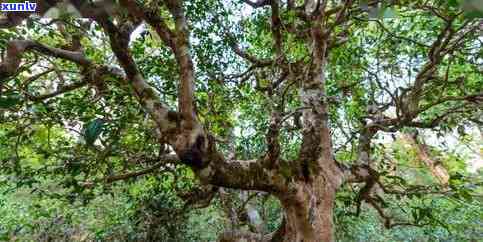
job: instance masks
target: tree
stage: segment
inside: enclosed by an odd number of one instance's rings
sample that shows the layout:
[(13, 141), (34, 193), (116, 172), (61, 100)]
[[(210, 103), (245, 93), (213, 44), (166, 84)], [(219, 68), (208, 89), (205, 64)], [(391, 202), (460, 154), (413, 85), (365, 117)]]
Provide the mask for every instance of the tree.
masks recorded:
[[(385, 168), (386, 158), (378, 150), (377, 137), (411, 130), (449, 131), (464, 126), (481, 125), (481, 44), (482, 21), (474, 16), (480, 10), (467, 3), (461, 11), (457, 1), (280, 1), (276, 0), (208, 1), (77, 1), (46, 0), (37, 2), (37, 14), (54, 16), (49, 23), (26, 13), (8, 13), (0, 22), (4, 55), (0, 67), (2, 120), (4, 124), (31, 129), (34, 123), (70, 129), (83, 125), (84, 144), (70, 142), (42, 148), (47, 159), (63, 162), (71, 173), (69, 184), (84, 190), (100, 182), (109, 183), (155, 172), (164, 172), (177, 163), (190, 166), (204, 188), (190, 199), (208, 200), (221, 188), (262, 191), (279, 198), (284, 212), (283, 222), (278, 230), (262, 239), (272, 241), (333, 241), (333, 213), (336, 193), (341, 187), (355, 183), (362, 184), (357, 196), (359, 207), (363, 201), (374, 207), (384, 220), (387, 227), (418, 223), (396, 221), (384, 212), (385, 201), (380, 194), (404, 196), (434, 192), (432, 187), (412, 187), (406, 184), (394, 185)], [(13, 162), (12, 170), (20, 173), (22, 154), (17, 152), (7, 159)], [(242, 140), (242, 131), (255, 132), (254, 140)], [(150, 165), (141, 170), (130, 171), (142, 161)], [(250, 233), (230, 233), (235, 237), (255, 237)], [(120, 167), (128, 173), (116, 174)], [(437, 192), (448, 192), (443, 185)], [(21, 132), (11, 136), (23, 137)], [(134, 37), (141, 28), (140, 37)]]

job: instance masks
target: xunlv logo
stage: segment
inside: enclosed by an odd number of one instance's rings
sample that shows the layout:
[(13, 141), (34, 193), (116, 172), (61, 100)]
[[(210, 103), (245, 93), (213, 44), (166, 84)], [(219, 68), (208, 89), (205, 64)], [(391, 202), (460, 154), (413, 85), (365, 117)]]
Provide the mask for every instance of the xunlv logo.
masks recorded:
[(26, 1), (22, 3), (0, 3), (0, 11), (7, 12), (18, 12), (16, 11), (23, 12), (34, 12), (36, 9), (36, 3), (31, 3), (28, 1)]

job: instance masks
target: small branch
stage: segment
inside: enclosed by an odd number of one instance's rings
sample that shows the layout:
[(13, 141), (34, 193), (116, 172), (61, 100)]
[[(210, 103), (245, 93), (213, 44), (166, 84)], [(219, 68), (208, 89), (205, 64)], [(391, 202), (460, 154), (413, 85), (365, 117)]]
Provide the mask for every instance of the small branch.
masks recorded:
[(191, 54), (190, 53), (189, 33), (187, 21), (183, 7), (183, 1), (167, 0), (166, 4), (175, 22), (175, 29), (176, 33), (174, 53), (179, 66), (180, 78), (178, 104), (179, 110), (186, 122), (183, 123), (187, 129), (193, 129), (197, 122), (195, 96), (194, 97), (195, 87), (195, 78), (194, 67)]
[(82, 183), (86, 187), (91, 187), (96, 184), (94, 183), (100, 182), (107, 183), (105, 184), (112, 183), (118, 181), (125, 180), (136, 177), (152, 173), (167, 164), (172, 163), (178, 161), (178, 157), (175, 155), (169, 155), (169, 154), (163, 156), (159, 158), (159, 162), (147, 168), (138, 171), (116, 175), (109, 176), (98, 180), (96, 181), (89, 181)]
[[(352, 0), (345, 0), (343, 6), (335, 9), (337, 9), (336, 15), (334, 23), (329, 26), (327, 32), (327, 34), (329, 34), (333, 31), (336, 26), (338, 26), (346, 20), (349, 14), (350, 7), (351, 7), (353, 3)], [(328, 12), (324, 13), (327, 14), (327, 13)]]
[(281, 25), (282, 25), (279, 11), (279, 0), (270, 0), (271, 4), (271, 28), (274, 41), (274, 45), (276, 52), (276, 59), (278, 60), (283, 57), (283, 41), (281, 31)]
[(273, 61), (269, 59), (259, 59), (259, 58), (248, 53), (239, 46), (239, 43), (237, 43), (236, 38), (229, 31), (227, 27), (223, 25), (221, 21), (216, 17), (215, 16), (215, 21), (217, 21), (223, 29), (224, 30), (223, 32), (228, 43), (231, 48), (235, 54), (249, 62), (253, 64), (252, 66), (253, 68), (258, 67), (263, 67), (271, 65)]
[(82, 82), (77, 82), (72, 84), (61, 87), (57, 90), (51, 93), (34, 96), (27, 94), (27, 98), (32, 101), (36, 102), (51, 98), (65, 93), (71, 91), (75, 90), (86, 85), (88, 83), (85, 81), (80, 81)]
[(43, 76), (48, 74), (55, 70), (52, 68), (50, 68), (46, 70), (37, 74), (27, 78), (20, 86), (21, 88), (25, 88), (26, 87), (31, 83)]
[(109, 20), (107, 16), (102, 16), (97, 18), (97, 22), (102, 26), (109, 37), (110, 41), (111, 47), (126, 75), (127, 80), (132, 85), (136, 95), (140, 100), (141, 103), (150, 114), (160, 130), (164, 131), (172, 127), (172, 123), (168, 118), (168, 108), (160, 102), (153, 88), (151, 88), (144, 79), (132, 57), (128, 47), (129, 37), (129, 33), (122, 32)]
[(144, 175), (153, 172), (164, 165), (166, 164), (163, 161), (152, 166), (145, 169), (140, 170), (135, 172), (122, 174), (110, 176), (103, 179), (105, 182), (106, 183), (111, 183), (116, 181), (125, 180), (136, 177)]
[(139, 18), (143, 19), (154, 28), (156, 32), (161, 38), (167, 46), (174, 50), (175, 48), (175, 40), (176, 34), (170, 30), (165, 21), (165, 20), (158, 16), (158, 11), (151, 11), (147, 10), (141, 6), (133, 0), (121, 0), (121, 5), (125, 7), (130, 13)]

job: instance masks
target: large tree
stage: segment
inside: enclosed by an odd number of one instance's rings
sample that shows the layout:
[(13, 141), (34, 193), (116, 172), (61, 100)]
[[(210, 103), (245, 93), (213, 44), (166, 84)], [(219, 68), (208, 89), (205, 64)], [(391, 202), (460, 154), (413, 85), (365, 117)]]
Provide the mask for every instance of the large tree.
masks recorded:
[[(262, 191), (279, 199), (284, 213), (280, 229), (262, 238), (267, 241), (333, 241), (333, 215), (336, 192), (347, 184), (358, 183), (358, 204), (369, 203), (382, 217), (388, 227), (415, 222), (394, 221), (385, 211), (384, 195), (404, 196), (423, 193), (448, 192), (448, 173), (434, 161), (418, 133), (439, 132), (481, 125), (482, 81), (482, 51), (481, 32), (483, 28), (477, 1), (465, 1), (462, 6), (456, 1), (373, 1), (273, 0), (210, 1), (155, 0), (83, 1), (37, 0), (37, 14), (8, 12), (0, 20), (3, 56), (0, 66), (0, 103), (2, 123), (17, 129), (12, 148), (25, 139), (25, 133), (36, 123), (79, 132), (86, 142), (80, 144), (68, 139), (42, 150), (72, 169), (83, 164), (84, 180), (72, 182), (87, 189), (99, 182), (111, 182), (172, 169), (174, 164), (181, 163), (190, 167), (203, 186), (198, 199), (208, 200), (221, 188)], [(380, 149), (381, 139), (400, 132), (416, 147), (422, 158), (443, 184), (439, 187), (416, 187), (397, 182), (387, 168), (393, 158)], [(253, 234), (232, 231), (222, 236), (227, 240), (245, 237), (263, 239)], [(11, 169), (21, 167), (22, 155), (17, 152), (10, 158), (16, 165)], [(141, 161), (150, 164), (143, 169), (136, 168)]]

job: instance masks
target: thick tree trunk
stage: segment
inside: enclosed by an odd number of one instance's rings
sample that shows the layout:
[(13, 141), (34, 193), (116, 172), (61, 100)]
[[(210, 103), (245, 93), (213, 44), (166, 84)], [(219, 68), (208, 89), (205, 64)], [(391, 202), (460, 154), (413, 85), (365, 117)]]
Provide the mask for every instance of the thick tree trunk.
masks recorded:
[(324, 183), (322, 179), (317, 179), (321, 182), (306, 183), (302, 182), (291, 184), (292, 190), (285, 194), (280, 194), (279, 197), (284, 210), (284, 220), (279, 231), (273, 235), (272, 241), (295, 242), (326, 242), (334, 241), (333, 234), (333, 219), (332, 219), (335, 197), (335, 189), (331, 184)]
[(291, 190), (280, 194), (275, 195), (280, 199), (284, 213), (283, 221), (278, 230), (268, 235), (262, 235), (246, 231), (228, 230), (221, 234), (218, 241), (223, 242), (263, 242), (329, 242), (334, 241), (333, 224), (333, 213), (335, 198), (335, 190), (331, 183), (327, 184), (323, 183), (323, 177), (317, 183), (295, 182), (288, 185)]

